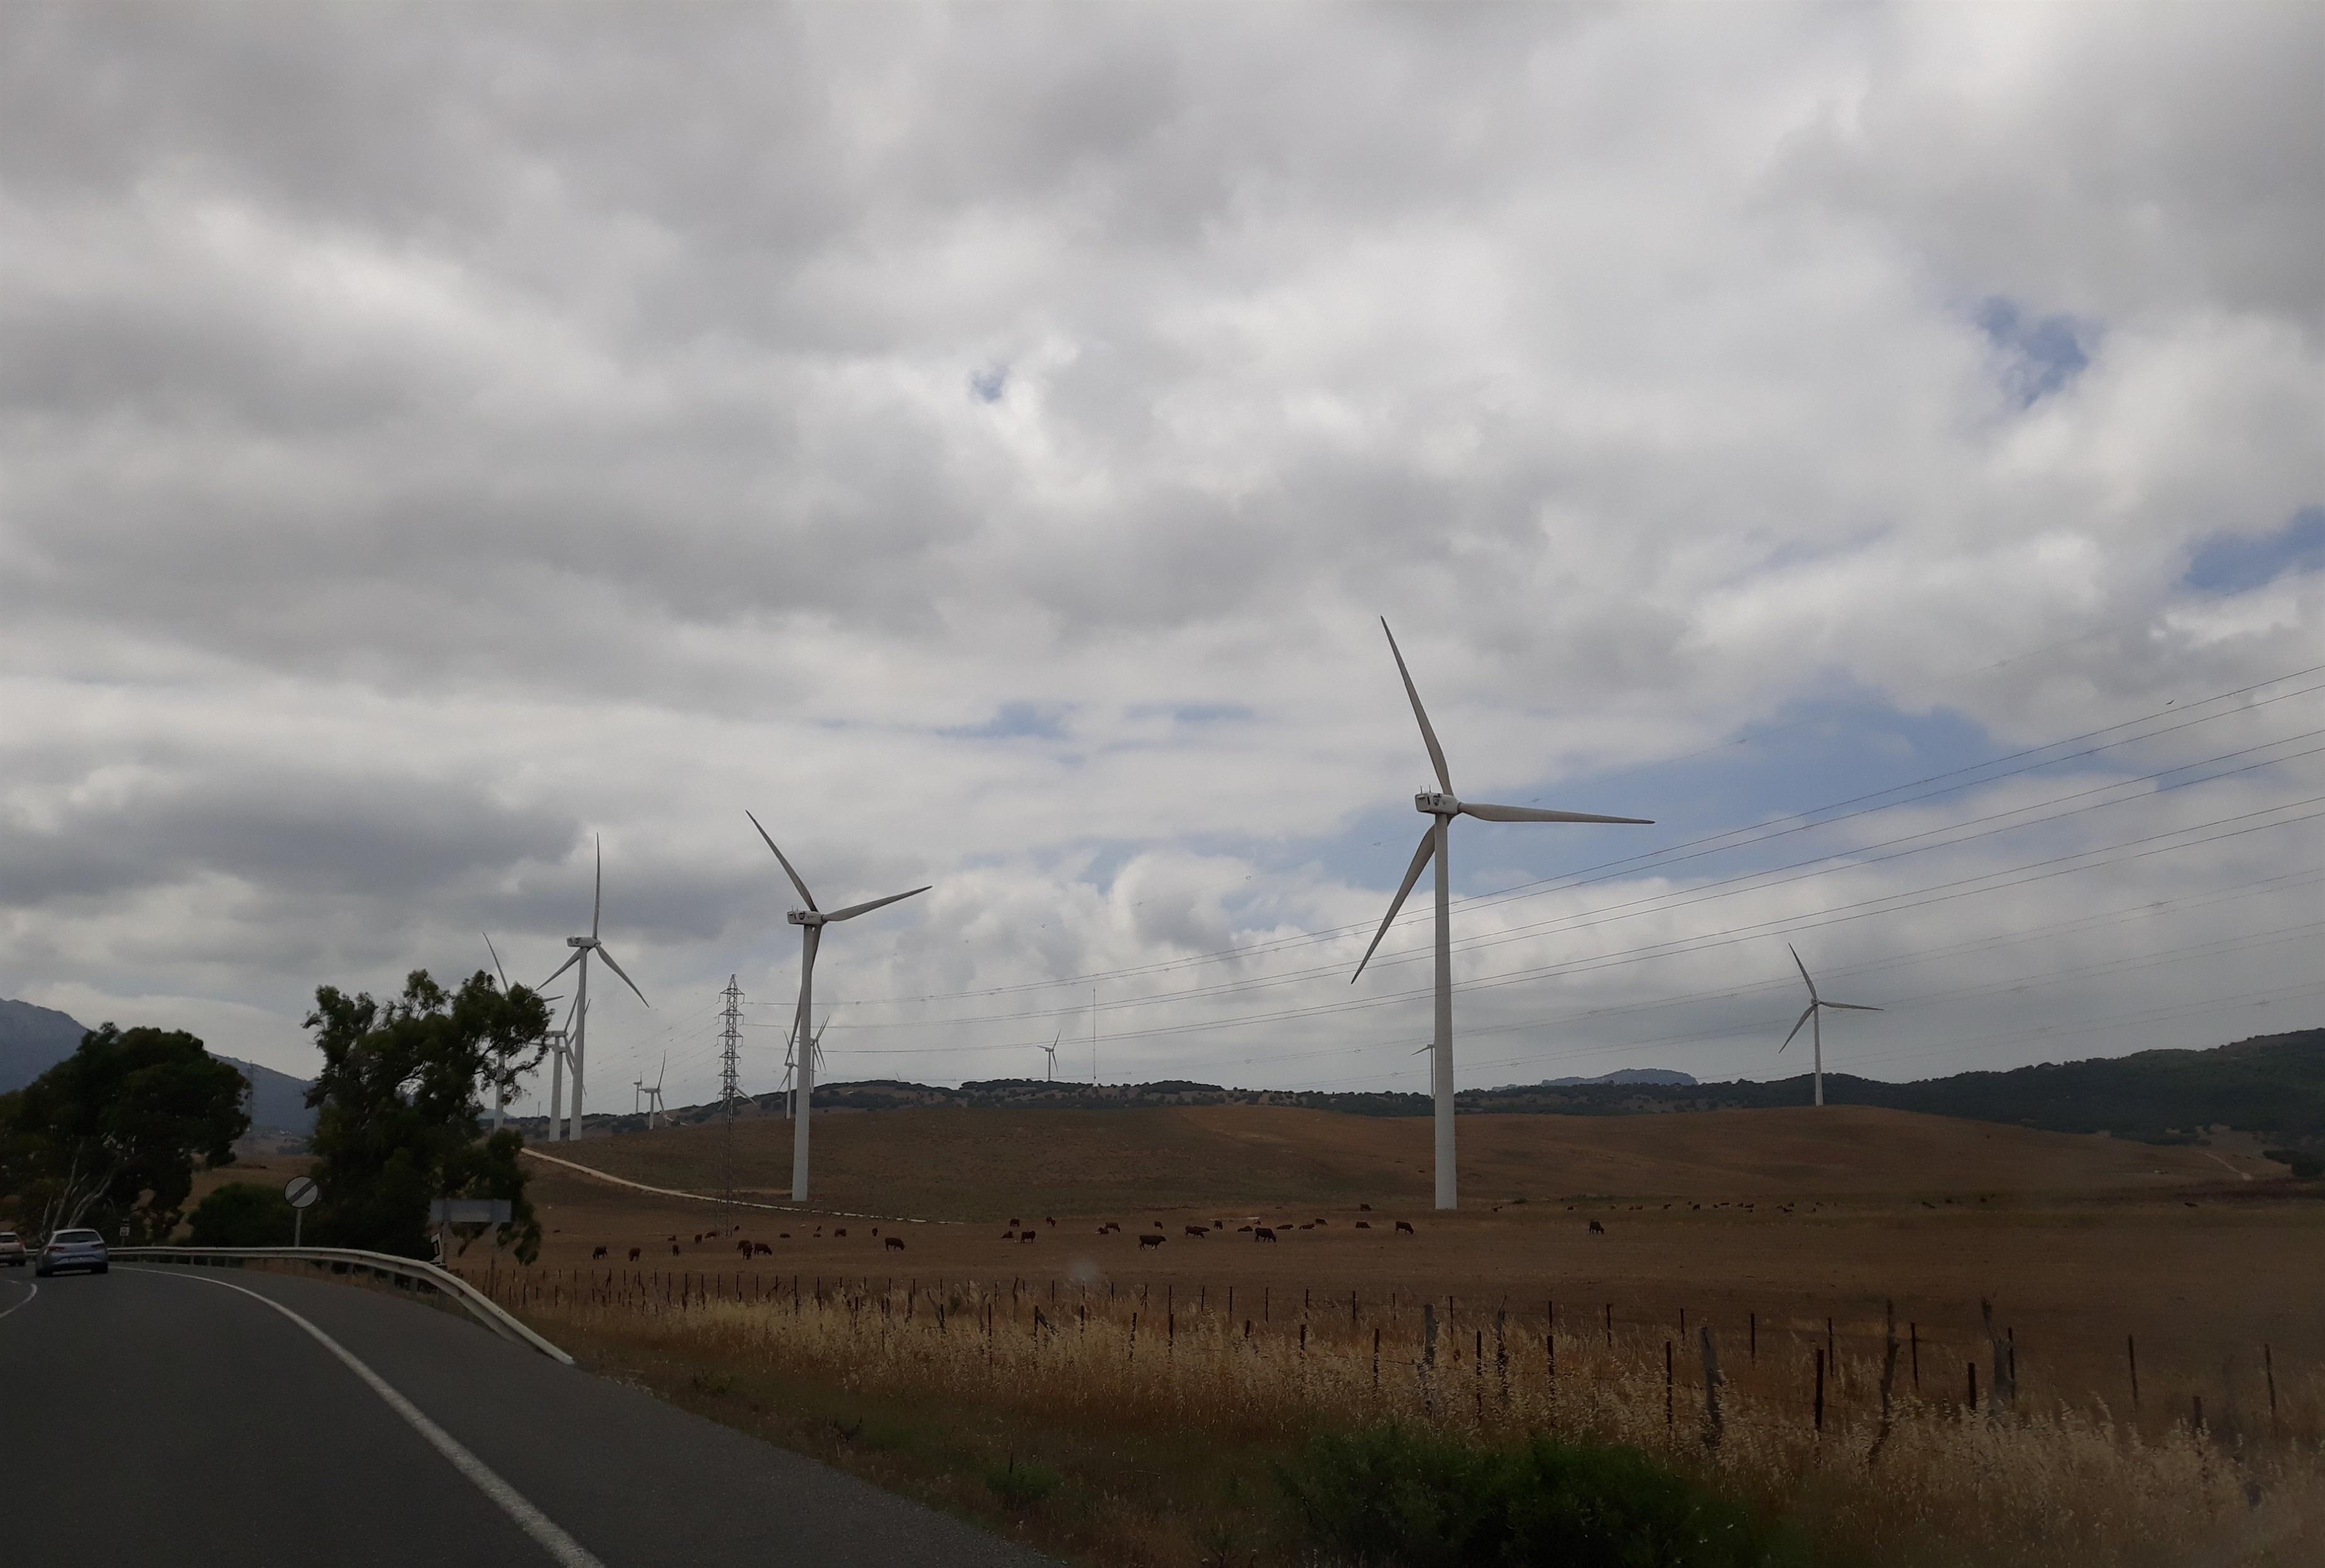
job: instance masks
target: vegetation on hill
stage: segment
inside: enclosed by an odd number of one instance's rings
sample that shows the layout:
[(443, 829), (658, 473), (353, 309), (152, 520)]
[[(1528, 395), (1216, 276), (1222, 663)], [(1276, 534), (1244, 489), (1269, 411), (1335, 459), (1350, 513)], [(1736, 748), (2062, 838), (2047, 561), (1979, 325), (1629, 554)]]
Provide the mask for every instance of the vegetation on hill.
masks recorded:
[[(2306, 1030), (2203, 1049), (2167, 1049), (1999, 1072), (1973, 1072), (1904, 1084), (1828, 1073), (1825, 1081), (1828, 1103), (1872, 1106), (2081, 1133), (2103, 1131), (2153, 1142), (2185, 1142), (2214, 1125), (2260, 1132), (2292, 1148), (2325, 1148), (2325, 1030)], [(1425, 1093), (1237, 1089), (1178, 1079), (1121, 1085), (1007, 1077), (965, 1083), (956, 1089), (890, 1079), (820, 1084), (814, 1093), (817, 1110), (983, 1109), (1128, 1110), (1179, 1105), (1251, 1104), (1285, 1106), (1372, 1117), (1425, 1117), (1432, 1103)], [(1461, 1112), (1615, 1115), (1792, 1106), (1811, 1102), (1808, 1075), (1770, 1081), (1665, 1082), (1686, 1075), (1649, 1069), (1589, 1079), (1464, 1091), (1457, 1098)], [(747, 1113), (782, 1115), (783, 1095), (769, 1093), (747, 1102)], [(716, 1105), (681, 1108), (671, 1119), (683, 1125), (718, 1115)], [(643, 1117), (606, 1117), (608, 1127), (644, 1127)]]

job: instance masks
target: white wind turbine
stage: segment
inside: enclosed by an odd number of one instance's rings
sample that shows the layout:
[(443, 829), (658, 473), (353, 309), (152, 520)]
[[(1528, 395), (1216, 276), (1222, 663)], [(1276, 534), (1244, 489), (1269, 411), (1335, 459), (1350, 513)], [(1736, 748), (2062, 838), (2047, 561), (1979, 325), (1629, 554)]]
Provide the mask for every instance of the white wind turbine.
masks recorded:
[(815, 1037), (811, 1028), (812, 973), (824, 926), (847, 920), (929, 890), (928, 885), (829, 912), (820, 911), (805, 883), (755, 816), (746, 813), (777, 859), (807, 907), (788, 911), (786, 919), (802, 929), (801, 983), (794, 1031), (805, 1046), (797, 1050), (794, 1077), (798, 1106), (793, 1142), (792, 1202), (804, 1204), (808, 1197), (810, 1168), (810, 1126), (815, 1065)]
[[(506, 1103), (506, 1086), (496, 1084), (491, 1130), (496, 1133), (502, 1130)], [(480, 933), (486, 941), (505, 995), (510, 989), (508, 979), (488, 933)], [(543, 1037), (558, 1057), (559, 1066), (561, 1071), (564, 1030), (551, 1031)], [(557, 996), (543, 996), (539, 999), (545, 1002), (560, 1000)]]
[(1051, 1045), (1043, 1047), (1046, 1060), (1046, 1075), (1048, 1081), (1055, 1081), (1057, 1075), (1057, 1058), (1059, 1047), (1061, 1043), (1064, 1026), (1062, 1022)]
[[(786, 1120), (793, 1120), (796, 1108), (797, 1093), (796, 1079), (797, 1021), (795, 1018), (787, 1047), (783, 1088)], [(820, 1071), (827, 1064), (820, 1042), (836, 1012), (836, 1008), (813, 1032), (810, 1044), (817, 1071)]]
[(1779, 1048), (1780, 1055), (1804, 1025), (1811, 1027), (1813, 1045), (1813, 1104), (1820, 1106), (1825, 1104), (1821, 1065), (1820, 1016), (1823, 1010), (1882, 1011), (1882, 1008), (1829, 1001), (1821, 997), (1796, 950), (1788, 943), (1788, 948), (1808, 989), (1811, 1001)]
[(1432, 818), (1389, 909), (1350, 982), (1360, 976), (1425, 867), (1435, 860), (1435, 982), (1432, 1075), (1434, 1151), (1434, 1207), (1446, 1211), (1458, 1207), (1454, 1134), (1455, 1084), (1452, 1049), (1452, 996), (1450, 928), (1450, 824), (1456, 816), (1468, 816), (1486, 821), (1651, 825), (1652, 820), (1463, 801), (1454, 794), (1445, 757), (1385, 618), (1382, 622), (1441, 789), (1415, 794), (1416, 809)]
[(644, 1097), (648, 1130), (653, 1130), (658, 1125), (659, 1120), (666, 1117), (666, 1107), (663, 1101), (662, 1084), (666, 1075), (667, 1056), (665, 1052), (655, 1083), (647, 1086), (640, 1079), (639, 1086)]
[[(584, 1102), (588, 973), (588, 957), (594, 951), (647, 1007), (651, 1007), (635, 983), (602, 944), (598, 936), (602, 909), (602, 841), (598, 841), (591, 932), (588, 936), (567, 937), (567, 945), (575, 950), (570, 957), (543, 982), (544, 986), (578, 964), (580, 967), (574, 1020), (570, 1043), (564, 1055), (570, 1056), (573, 1082), (571, 1117), (565, 1139), (577, 1141), (584, 1136)], [(557, 1112), (553, 1106), (551, 1135), (552, 1141), (559, 1137)]]

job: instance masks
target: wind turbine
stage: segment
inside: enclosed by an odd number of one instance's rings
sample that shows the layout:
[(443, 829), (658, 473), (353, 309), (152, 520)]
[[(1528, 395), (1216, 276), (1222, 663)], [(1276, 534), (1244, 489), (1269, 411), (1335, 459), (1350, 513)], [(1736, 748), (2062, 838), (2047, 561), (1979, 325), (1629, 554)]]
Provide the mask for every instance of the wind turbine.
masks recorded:
[[(496, 1134), (502, 1130), (506, 1102), (506, 1086), (496, 1082), (492, 1129)], [(501, 983), (503, 993), (506, 994), (510, 988), (506, 973), (488, 933), (480, 933), (486, 941)], [(557, 1045), (553, 1047), (561, 1053), (562, 1031), (553, 1031)], [(540, 999), (545, 1002), (560, 999), (555, 996), (544, 996)]]
[[(602, 839), (597, 844), (591, 934), (566, 938), (568, 945), (575, 950), (570, 957), (543, 982), (544, 986), (578, 964), (580, 967), (577, 995), (577, 1021), (568, 1049), (572, 1066), (573, 1088), (571, 1119), (566, 1140), (579, 1140), (584, 1135), (584, 1084), (586, 1063), (586, 1027), (589, 955), (595, 952), (647, 1007), (652, 1006), (601, 942), (598, 936), (602, 909)], [(551, 1139), (559, 1135), (552, 1111)]]
[(656, 1127), (660, 1119), (667, 1117), (662, 1094), (662, 1082), (666, 1075), (667, 1056), (665, 1052), (655, 1083), (652, 1086), (644, 1085), (642, 1079), (640, 1084), (646, 1100), (645, 1111), (649, 1131)]
[[(796, 1108), (797, 1093), (796, 1079), (797, 1021), (796, 1018), (787, 1045), (783, 1086), (785, 1120), (793, 1120)], [(813, 1030), (810, 1045), (818, 1071), (827, 1065), (820, 1043), (823, 1034), (829, 1028), (836, 1012), (836, 1009), (826, 1017), (823, 1024)]]
[(1804, 1025), (1811, 1027), (1813, 1045), (1813, 1103), (1820, 1107), (1825, 1104), (1821, 1067), (1820, 1013), (1824, 1010), (1882, 1011), (1882, 1008), (1829, 1001), (1821, 997), (1796, 950), (1788, 943), (1788, 950), (1792, 955), (1809, 992), (1810, 1002), (1779, 1048), (1780, 1055)]
[(1350, 982), (1358, 979), (1424, 869), (1435, 861), (1435, 977), (1432, 1088), (1434, 1102), (1434, 1206), (1441, 1211), (1458, 1208), (1454, 1131), (1455, 1088), (1452, 1047), (1452, 997), (1450, 928), (1450, 825), (1454, 816), (1468, 816), (1486, 821), (1651, 825), (1652, 820), (1529, 807), (1464, 802), (1455, 796), (1445, 757), (1385, 618), (1382, 623), (1440, 788), (1414, 796), (1416, 810), (1431, 817), (1396, 895)]
[(1041, 1047), (1045, 1051), (1047, 1080), (1053, 1081), (1057, 1078), (1057, 1057), (1059, 1047), (1062, 1040), (1063, 1026), (1061, 1022), (1055, 1038), (1050, 1047)]
[(805, 1046), (796, 1053), (795, 1080), (798, 1108), (793, 1144), (792, 1202), (804, 1203), (808, 1197), (810, 1166), (810, 1120), (815, 1062), (815, 1037), (811, 1028), (812, 973), (824, 926), (847, 920), (929, 890), (926, 886), (829, 912), (820, 911), (805, 883), (755, 816), (746, 812), (808, 907), (788, 911), (786, 919), (802, 929), (801, 982), (794, 1034)]

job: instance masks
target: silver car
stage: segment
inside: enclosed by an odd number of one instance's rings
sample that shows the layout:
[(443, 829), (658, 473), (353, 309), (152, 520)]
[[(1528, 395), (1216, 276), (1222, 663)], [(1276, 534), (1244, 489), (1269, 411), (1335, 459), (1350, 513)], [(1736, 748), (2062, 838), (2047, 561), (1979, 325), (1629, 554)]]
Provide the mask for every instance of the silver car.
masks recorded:
[(0, 1231), (0, 1267), (23, 1267), (27, 1259), (26, 1250), (17, 1234), (13, 1231)]
[(100, 1232), (91, 1229), (70, 1229), (55, 1231), (35, 1259), (35, 1274), (42, 1278), (68, 1269), (86, 1269), (101, 1275), (109, 1272), (109, 1253)]

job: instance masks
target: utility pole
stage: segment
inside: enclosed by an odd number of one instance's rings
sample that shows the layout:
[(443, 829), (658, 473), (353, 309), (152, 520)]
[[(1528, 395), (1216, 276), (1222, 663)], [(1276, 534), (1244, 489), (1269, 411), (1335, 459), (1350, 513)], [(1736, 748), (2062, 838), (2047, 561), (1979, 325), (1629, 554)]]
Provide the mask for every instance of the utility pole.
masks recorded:
[(740, 1038), (742, 994), (736, 976), (730, 975), (729, 985), (723, 993), (727, 1005), (723, 1014), (721, 1102), (725, 1118), (723, 1185), (726, 1198), (730, 1202), (734, 1199), (734, 1122), (739, 1094), (737, 1056)]

